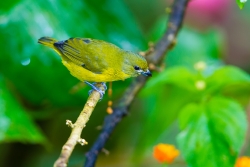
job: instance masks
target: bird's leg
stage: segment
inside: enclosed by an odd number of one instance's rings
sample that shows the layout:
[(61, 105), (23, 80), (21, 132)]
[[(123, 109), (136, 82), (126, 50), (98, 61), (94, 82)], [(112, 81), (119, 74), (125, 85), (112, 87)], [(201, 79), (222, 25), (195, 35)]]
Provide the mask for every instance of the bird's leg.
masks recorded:
[(92, 83), (92, 84), (86, 81), (83, 82), (92, 87), (92, 90), (89, 91), (89, 94), (91, 94), (93, 90), (93, 89), (100, 93), (100, 101), (103, 97), (103, 95), (104, 95), (107, 88), (107, 87), (105, 83), (106, 82), (101, 82), (101, 83), (104, 87), (105, 90), (103, 90), (105, 91), (101, 90), (95, 86), (96, 84), (97, 83)]

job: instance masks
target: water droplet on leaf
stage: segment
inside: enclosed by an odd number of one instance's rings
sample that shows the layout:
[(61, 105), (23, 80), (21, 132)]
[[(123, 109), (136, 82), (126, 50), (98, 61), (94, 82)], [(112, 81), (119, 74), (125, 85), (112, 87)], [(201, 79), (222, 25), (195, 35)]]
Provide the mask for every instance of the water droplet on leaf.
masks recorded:
[(23, 60), (22, 59), (21, 64), (24, 66), (26, 66), (30, 64), (30, 58), (28, 58)]

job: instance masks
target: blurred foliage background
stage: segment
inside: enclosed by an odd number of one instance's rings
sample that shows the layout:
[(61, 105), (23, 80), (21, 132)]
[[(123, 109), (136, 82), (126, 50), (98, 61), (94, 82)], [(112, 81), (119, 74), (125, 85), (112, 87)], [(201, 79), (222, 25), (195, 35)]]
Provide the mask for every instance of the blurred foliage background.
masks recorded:
[[(178, 148), (182, 151), (181, 155), (172, 166), (186, 166), (186, 162), (198, 166), (203, 162), (194, 162), (193, 155), (198, 159), (206, 156), (209, 149), (218, 150), (212, 155), (216, 159), (216, 154), (229, 157), (227, 163), (232, 164), (237, 156), (245, 138), (248, 118), (244, 112), (249, 113), (249, 106), (250, 82), (249, 76), (250, 68), (250, 22), (248, 18), (250, 11), (250, 4), (246, 4), (243, 10), (239, 10), (235, 2), (228, 0), (218, 1), (214, 0), (199, 2), (190, 2), (186, 15), (184, 25), (178, 37), (176, 47), (170, 51), (163, 64), (163, 73), (155, 73), (139, 96), (134, 102), (129, 114), (119, 125), (106, 145), (109, 155), (101, 153), (96, 166), (102, 167), (107, 166), (161, 166), (152, 156), (153, 147), (160, 142), (169, 143), (176, 145), (178, 137)], [(172, 4), (172, 0), (122, 0), (77, 0), (73, 1), (63, 0), (14, 0), (0, 2), (0, 116), (0, 166), (38, 167), (51, 166), (59, 155), (62, 146), (70, 135), (70, 129), (65, 126), (65, 119), (75, 121), (87, 98), (89, 87), (84, 85), (81, 89), (75, 89), (79, 81), (70, 75), (66, 68), (62, 66), (59, 56), (51, 50), (38, 44), (37, 41), (40, 37), (49, 36), (62, 40), (72, 37), (86, 37), (100, 39), (113, 43), (126, 50), (138, 52), (148, 49), (148, 42), (156, 42), (165, 31), (168, 14), (165, 9)], [(98, 104), (82, 135), (90, 144), (83, 147), (77, 146), (69, 162), (69, 166), (82, 166), (84, 161), (84, 154), (93, 143), (99, 132), (98, 128), (102, 125), (109, 97), (105, 96), (103, 100)], [(116, 101), (121, 95), (132, 79), (124, 81), (114, 82), (112, 100)], [(205, 154), (190, 155), (194, 149), (189, 144), (197, 140), (205, 142), (212, 147), (197, 150)], [(199, 120), (196, 111), (217, 111), (209, 115)], [(244, 144), (242, 154), (250, 156), (250, 145)], [(230, 145), (230, 149), (236, 152), (229, 155), (225, 154), (225, 143)], [(204, 62), (205, 68), (199, 71), (195, 66), (199, 62)], [(200, 105), (203, 97), (213, 99), (205, 105)], [(196, 85), (197, 81), (205, 81), (201, 87)], [(208, 136), (215, 140), (205, 140), (201, 136)], [(214, 121), (220, 123), (212, 125), (205, 122)], [(197, 133), (190, 135), (189, 128)], [(208, 89), (203, 92), (204, 84)], [(191, 127), (202, 127), (195, 130)], [(222, 117), (229, 120), (221, 121)], [(191, 121), (194, 126), (188, 126)], [(220, 143), (214, 146), (213, 142)], [(219, 159), (214, 161), (222, 163)], [(221, 105), (225, 110), (221, 110)]]

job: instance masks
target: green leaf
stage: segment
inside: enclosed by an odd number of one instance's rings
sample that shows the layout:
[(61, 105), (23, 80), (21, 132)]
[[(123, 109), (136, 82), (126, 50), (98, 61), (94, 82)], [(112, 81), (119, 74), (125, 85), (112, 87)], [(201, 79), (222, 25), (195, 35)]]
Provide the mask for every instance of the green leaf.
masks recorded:
[(247, 1), (248, 0), (236, 0), (236, 2), (240, 9), (243, 9), (244, 6)]
[(201, 167), (199, 166), (208, 167), (233, 167), (236, 159), (238, 155), (240, 149), (243, 143), (246, 131), (247, 125), (246, 117), (244, 112), (240, 105), (234, 101), (226, 98), (220, 97), (214, 97), (206, 103), (198, 104), (190, 104), (183, 109), (179, 117), (179, 121), (181, 130), (180, 134), (178, 136), (178, 143), (180, 148), (183, 155), (190, 167)]
[[(215, 71), (211, 76), (207, 78), (207, 87), (210, 91), (217, 92), (222, 92), (224, 89), (229, 88), (234, 89), (238, 87), (240, 87), (247, 84), (248, 85), (250, 86), (250, 77), (247, 73), (236, 67), (232, 66), (225, 66)], [(248, 87), (244, 87), (246, 88)], [(244, 89), (246, 90), (248, 89)]]
[(168, 84), (176, 86), (187, 90), (192, 91), (196, 90), (195, 83), (197, 79), (197, 75), (188, 69), (189, 68), (182, 67), (178, 66), (180, 67), (175, 67), (169, 68), (165, 70), (158, 75), (151, 79), (147, 84), (145, 88), (145, 90), (158, 87), (164, 85)]
[(10, 93), (2, 79), (0, 77), (0, 142), (17, 142), (40, 143), (40, 144), (45, 142), (45, 138), (41, 132), (28, 115), (16, 100)]
[(230, 85), (225, 87), (222, 93), (223, 93), (224, 96), (232, 98), (236, 100), (243, 106), (247, 106), (249, 104), (250, 94), (250, 84), (248, 83), (240, 83), (238, 84), (232, 84)]
[[(210, 78), (208, 78), (208, 82), (210, 79), (210, 82), (217, 81), (220, 85), (225, 86), (226, 84), (230, 84), (240, 82), (250, 82), (250, 76), (245, 72), (239, 68), (234, 66), (225, 66), (215, 71), (213, 75), (212, 74)], [(220, 78), (224, 77), (223, 78), (223, 79)]]

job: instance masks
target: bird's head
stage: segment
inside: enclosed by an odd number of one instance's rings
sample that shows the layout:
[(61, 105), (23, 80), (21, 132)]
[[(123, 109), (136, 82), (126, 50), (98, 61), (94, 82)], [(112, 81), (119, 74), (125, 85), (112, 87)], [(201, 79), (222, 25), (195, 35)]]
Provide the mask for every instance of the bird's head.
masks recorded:
[(152, 75), (148, 68), (148, 64), (146, 60), (143, 56), (130, 52), (126, 52), (125, 60), (124, 63), (123, 68), (123, 72), (131, 76), (131, 77), (135, 77), (141, 74), (147, 76), (152, 76)]

